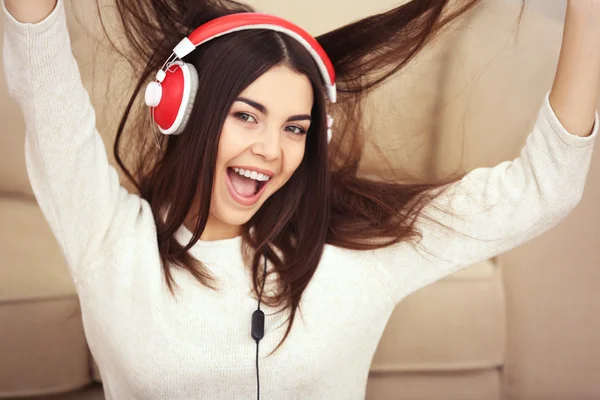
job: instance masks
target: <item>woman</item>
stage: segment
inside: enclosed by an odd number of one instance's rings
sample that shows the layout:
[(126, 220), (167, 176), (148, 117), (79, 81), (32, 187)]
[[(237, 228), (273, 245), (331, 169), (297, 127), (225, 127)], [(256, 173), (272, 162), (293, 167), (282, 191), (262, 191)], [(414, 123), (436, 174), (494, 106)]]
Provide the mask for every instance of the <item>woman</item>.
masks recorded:
[[(558, 224), (581, 199), (599, 123), (595, 108), (600, 88), (600, 1), (569, 0), (563, 47), (554, 86), (542, 102), (538, 119), (519, 158), (492, 168), (477, 169), (456, 180), (434, 184), (407, 184), (377, 181), (357, 176), (361, 150), (361, 101), (367, 92), (401, 69), (444, 25), (471, 9), (478, 1), (467, 1), (453, 10), (447, 1), (416, 0), (382, 14), (366, 18), (316, 38), (325, 53), (317, 57), (296, 37), (267, 27), (224, 34), (203, 44), (191, 42), (183, 59), (189, 66), (189, 109), (178, 106), (171, 120), (179, 122), (174, 136), (162, 106), (174, 103), (165, 95), (174, 73), (183, 74), (184, 64), (164, 63), (192, 31), (221, 17), (252, 11), (238, 2), (116, 0), (130, 48), (127, 54), (140, 78), (122, 118), (115, 147), (118, 161), (138, 190), (129, 192), (121, 186), (95, 128), (95, 117), (71, 53), (62, 0), (6, 0), (5, 63), (9, 89), (22, 108), (27, 122), (27, 166), (34, 193), (64, 253), (79, 295), (87, 339), (102, 376), (107, 399), (223, 399), (261, 397), (269, 399), (363, 399), (370, 362), (392, 309), (407, 295), (455, 271), (515, 247)], [(134, 166), (126, 169), (119, 144), (124, 133), (136, 144)], [(148, 83), (146, 98), (153, 119), (145, 112), (134, 120), (136, 105)], [(328, 112), (334, 115), (332, 142), (327, 144)], [(319, 63), (329, 60), (333, 70), (324, 73)], [(150, 128), (169, 134), (153, 138)], [(266, 316), (255, 310), (257, 299)]]

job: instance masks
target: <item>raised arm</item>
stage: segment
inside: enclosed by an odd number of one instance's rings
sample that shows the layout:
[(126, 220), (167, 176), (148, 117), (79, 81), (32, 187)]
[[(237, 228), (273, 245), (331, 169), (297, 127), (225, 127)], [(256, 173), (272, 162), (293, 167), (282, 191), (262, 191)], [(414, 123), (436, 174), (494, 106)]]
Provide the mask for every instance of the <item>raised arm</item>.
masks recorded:
[[(600, 0), (571, 0), (568, 7), (562, 49), (553, 89), (544, 97), (536, 122), (519, 157), (490, 168), (479, 168), (470, 172), (461, 180), (451, 185), (447, 191), (424, 209), (425, 213), (418, 219), (417, 225), (424, 238), (416, 248), (403, 244), (375, 251), (376, 265), (391, 291), (391, 295), (397, 302), (410, 293), (462, 268), (484, 260), (520, 245), (557, 225), (576, 207), (582, 196), (600, 123), (596, 109), (600, 91)], [(450, 230), (441, 228), (429, 219), (443, 222)]]
[(109, 164), (103, 143), (96, 129), (95, 114), (81, 79), (77, 64), (72, 54), (66, 23), (63, 0), (4, 0), (4, 60), (7, 84), (10, 94), (20, 104), (26, 123), (26, 136), (25, 145), (26, 165), (32, 188), (40, 207), (60, 245), (72, 271), (79, 268), (87, 252), (97, 249), (105, 235), (116, 211), (118, 202), (129, 194), (120, 186), (117, 173)]
[(550, 97), (550, 101), (559, 119), (568, 131), (579, 136), (588, 136), (591, 132), (600, 91), (600, 0), (568, 0), (563, 37), (563, 42), (556, 75)]

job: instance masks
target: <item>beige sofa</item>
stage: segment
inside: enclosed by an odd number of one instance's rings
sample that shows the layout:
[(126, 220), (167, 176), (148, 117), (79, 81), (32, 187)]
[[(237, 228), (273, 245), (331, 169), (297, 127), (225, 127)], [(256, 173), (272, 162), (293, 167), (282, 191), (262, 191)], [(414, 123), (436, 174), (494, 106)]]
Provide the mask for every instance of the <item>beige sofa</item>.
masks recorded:
[[(527, 244), (486, 262), (473, 266), (417, 292), (401, 303), (393, 314), (372, 362), (367, 399), (458, 399), (462, 400), (527, 399), (600, 399), (600, 353), (600, 252), (597, 246), (600, 194), (600, 157), (595, 157), (583, 200), (569, 218), (554, 229)], [(394, 155), (394, 165), (403, 172), (432, 179), (462, 166), (467, 169), (494, 164), (517, 156), (532, 125), (545, 92), (550, 88), (560, 47), (561, 23), (527, 13), (518, 38), (515, 29), (519, 6), (496, 0), (485, 2), (453, 31), (420, 56), (403, 74), (373, 95), (373, 137)], [(23, 153), (24, 127), (17, 107), (7, 97), (4, 81), (0, 80), (0, 385), (0, 398), (55, 394), (55, 399), (101, 399), (101, 379), (86, 345), (76, 294), (66, 271), (64, 261), (28, 185)], [(366, 2), (345, 0), (286, 2), (253, 1), (262, 10), (290, 18), (316, 33), (398, 3), (390, 0)], [(99, 113), (99, 126), (109, 149), (116, 120), (104, 100), (106, 78), (113, 69), (103, 56), (96, 65), (90, 59), (91, 40), (71, 17), (74, 50)], [(88, 9), (94, 1), (77, 2), (79, 17), (93, 32), (96, 26)], [(368, 171), (377, 170), (376, 154), (372, 150), (363, 167)], [(306, 4), (320, 7), (319, 18), (306, 11)], [(67, 393), (88, 386), (86, 392)], [(113, 78), (110, 88), (120, 83)]]

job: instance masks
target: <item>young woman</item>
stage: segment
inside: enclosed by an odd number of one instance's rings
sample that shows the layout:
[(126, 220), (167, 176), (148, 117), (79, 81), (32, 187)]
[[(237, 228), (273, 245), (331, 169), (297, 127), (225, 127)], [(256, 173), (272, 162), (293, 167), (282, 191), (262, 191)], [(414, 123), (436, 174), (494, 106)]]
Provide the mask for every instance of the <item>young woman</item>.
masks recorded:
[[(107, 399), (247, 399), (261, 393), (264, 399), (363, 399), (370, 363), (391, 311), (405, 296), (459, 269), (508, 250), (550, 229), (570, 213), (582, 196), (599, 124), (595, 111), (600, 89), (600, 0), (569, 0), (562, 53), (554, 85), (541, 103), (538, 119), (519, 157), (491, 168), (480, 168), (450, 182), (414, 184), (378, 181), (358, 176), (361, 149), (361, 101), (367, 92), (401, 69), (444, 25), (471, 9), (478, 1), (417, 0), (356, 22), (314, 39), (288, 22), (249, 13), (251, 8), (233, 1), (116, 0), (128, 44), (127, 54), (139, 79), (122, 118), (115, 147), (117, 159), (138, 190), (126, 191), (109, 162), (95, 126), (95, 116), (71, 52), (62, 0), (6, 0), (4, 56), (9, 90), (23, 109), (27, 125), (26, 148), (28, 173), (38, 202), (62, 248), (79, 295), (87, 340), (102, 375)], [(137, 156), (127, 169), (119, 144), (124, 137), (130, 137), (126, 151)], [(334, 116), (332, 139), (328, 144), (329, 112)], [(144, 97), (150, 108), (138, 113), (138, 100)], [(196, 40), (203, 35), (211, 37), (206, 43)], [(261, 23), (250, 29), (254, 17)]]

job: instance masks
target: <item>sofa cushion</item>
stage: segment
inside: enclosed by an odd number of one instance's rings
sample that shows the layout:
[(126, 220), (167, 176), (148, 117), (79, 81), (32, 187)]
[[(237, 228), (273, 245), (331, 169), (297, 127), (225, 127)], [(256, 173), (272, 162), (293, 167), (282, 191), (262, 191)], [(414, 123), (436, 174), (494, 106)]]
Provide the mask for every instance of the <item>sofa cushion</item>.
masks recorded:
[(27, 199), (0, 197), (0, 347), (1, 351), (0, 374), (0, 397), (34, 395), (58, 393), (79, 388), (91, 382), (88, 351), (76, 292), (68, 274), (66, 265), (58, 246), (37, 204)]
[(370, 374), (367, 386), (366, 400), (494, 400), (501, 400), (501, 375), (498, 369), (485, 369), (483, 370), (466, 371), (422, 372), (390, 373), (374, 372)]
[(77, 293), (69, 276), (65, 260), (53, 235), (40, 209), (36, 203), (27, 199), (0, 197), (0, 255), (0, 303), (73, 296)]
[(414, 293), (401, 302), (393, 312), (380, 342), (372, 363), (371, 372), (401, 372), (471, 370), (486, 368), (495, 368), (503, 364), (505, 344), (505, 303), (501, 269), (494, 261), (489, 260), (464, 269)]
[(85, 386), (91, 382), (87, 344), (82, 324), (78, 300), (75, 296), (70, 296), (9, 302), (5, 301), (0, 303), (0, 346), (1, 352), (0, 361), (0, 398), (15, 396), (29, 396), (60, 393), (77, 389)]

